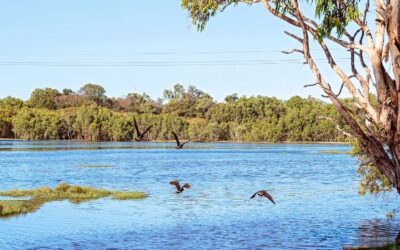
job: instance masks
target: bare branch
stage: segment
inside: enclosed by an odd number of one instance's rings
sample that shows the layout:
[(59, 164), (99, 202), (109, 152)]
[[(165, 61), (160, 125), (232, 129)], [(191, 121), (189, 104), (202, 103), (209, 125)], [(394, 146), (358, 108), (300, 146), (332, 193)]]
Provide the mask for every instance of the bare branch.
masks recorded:
[(281, 51), (282, 53), (287, 54), (292, 54), (297, 52), (298, 53), (303, 54), (305, 53), (301, 50), (297, 49), (294, 49), (290, 51)]
[(320, 84), (317, 82), (312, 84), (307, 84), (303, 86), (304, 88), (309, 87), (316, 86)]
[[(285, 34), (293, 38), (298, 41), (298, 42), (303, 43), (303, 39), (302, 39), (299, 37), (287, 31), (284, 31)], [(304, 51), (303, 52), (304, 54)]]

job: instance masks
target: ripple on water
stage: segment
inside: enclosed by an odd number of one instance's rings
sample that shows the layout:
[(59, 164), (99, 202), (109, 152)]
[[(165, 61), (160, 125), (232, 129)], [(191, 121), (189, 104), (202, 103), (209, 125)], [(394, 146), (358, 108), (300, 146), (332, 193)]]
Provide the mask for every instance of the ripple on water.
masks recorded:
[[(73, 204), (66, 201), (48, 203), (35, 213), (19, 217), (0, 220), (0, 245), (21, 248), (28, 246), (33, 248), (98, 249), (110, 248), (129, 249), (160, 249), (183, 248), (209, 249), (218, 248), (255, 249), (338, 249), (343, 245), (376, 244), (393, 240), (400, 229), (398, 219), (386, 220), (386, 213), (398, 207), (396, 194), (389, 194), (385, 200), (357, 196), (356, 160), (347, 155), (337, 154), (328, 155), (318, 153), (325, 150), (348, 151), (348, 145), (327, 145), (242, 144), (192, 144), (189, 150), (172, 150), (173, 144), (140, 143), (18, 142), (0, 143), (0, 148), (13, 150), (1, 151), (0, 162), (1, 189), (30, 188), (41, 186), (54, 186), (62, 181), (74, 184), (93, 186), (112, 189), (145, 191), (151, 194), (148, 199), (137, 201), (117, 201), (105, 199), (79, 204)], [(168, 183), (172, 178), (191, 183), (193, 188), (179, 195)], [(276, 206), (262, 198), (250, 200), (250, 195), (260, 189), (268, 189), (276, 201)], [(79, 168), (85, 166), (114, 166), (109, 168)]]

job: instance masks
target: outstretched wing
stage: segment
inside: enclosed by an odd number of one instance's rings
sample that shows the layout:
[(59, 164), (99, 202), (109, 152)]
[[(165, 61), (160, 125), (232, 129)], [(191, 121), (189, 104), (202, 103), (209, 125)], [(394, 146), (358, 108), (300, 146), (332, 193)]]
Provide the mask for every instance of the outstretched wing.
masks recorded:
[(172, 131), (172, 133), (176, 141), (178, 147), (179, 145), (180, 147), (180, 143), (178, 137), (174, 131)]
[(154, 126), (152, 125), (148, 127), (141, 135), (141, 137), (144, 137), (149, 130)]
[(251, 199), (255, 198), (255, 197), (259, 192), (258, 190), (257, 192), (253, 194), (250, 198)]
[(273, 204), (276, 204), (273, 198), (269, 193), (265, 191), (264, 196), (270, 200)]
[(135, 129), (137, 133), (137, 136), (140, 136), (140, 133), (136, 119), (134, 117), (134, 123)]
[(185, 188), (190, 189), (191, 187), (191, 185), (187, 183), (186, 183), (182, 186)]
[(174, 185), (178, 191), (180, 190), (180, 186), (179, 181), (175, 180), (174, 181), (170, 181), (169, 184)]
[(182, 146), (190, 142), (190, 140), (189, 140), (187, 141), (186, 141), (180, 145)]

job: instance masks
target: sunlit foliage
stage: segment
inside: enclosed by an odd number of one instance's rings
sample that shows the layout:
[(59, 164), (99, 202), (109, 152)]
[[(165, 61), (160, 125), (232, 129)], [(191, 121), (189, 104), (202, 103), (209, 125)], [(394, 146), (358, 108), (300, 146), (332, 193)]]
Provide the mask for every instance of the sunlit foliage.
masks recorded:
[[(321, 20), (318, 29), (321, 37), (329, 36), (334, 29), (339, 35), (343, 34), (344, 28), (353, 20), (361, 15), (358, 7), (360, 0), (341, 1), (331, 0), (305, 0), (304, 2), (311, 4), (315, 11), (315, 17)], [(250, 5), (256, 2), (251, 0), (182, 0), (181, 3), (183, 8), (188, 11), (195, 25), (197, 25), (199, 30), (203, 30), (209, 19), (218, 13), (224, 11), (227, 7), (241, 3)], [(270, 2), (276, 10), (284, 13), (289, 10), (288, 6), (290, 6), (290, 1), (286, 0), (271, 0)]]
[(375, 166), (365, 153), (360, 146), (358, 140), (353, 140), (352, 143), (352, 152), (351, 150), (352, 155), (358, 157), (359, 161), (358, 173), (362, 179), (359, 185), (359, 195), (374, 194), (379, 194), (385, 192), (392, 191), (393, 187), (385, 176), (381, 174), (377, 167)]
[[(208, 94), (192, 85), (185, 89), (182, 85), (176, 84), (172, 89), (164, 91), (163, 100), (155, 101), (146, 94), (132, 93), (120, 98), (107, 98), (103, 86), (86, 85), (77, 93), (70, 90), (64, 90), (62, 94), (55, 90), (48, 89), (42, 90), (35, 90), (32, 96), (43, 95), (46, 105), (30, 106), (36, 98), (30, 99), (25, 103), (21, 100), (9, 97), (0, 100), (0, 130), (2, 137), (9, 138), (37, 140), (52, 140), (56, 139), (67, 140), (108, 141), (133, 141), (135, 133), (133, 121), (135, 118), (141, 127), (153, 126), (146, 138), (148, 140), (172, 140), (171, 130), (176, 131), (181, 137), (197, 141), (231, 141), (266, 142), (293, 141), (344, 141), (344, 137), (336, 128), (336, 124), (340, 122), (340, 118), (332, 106), (319, 100), (312, 98), (293, 97), (286, 101), (264, 96), (240, 97), (236, 94), (229, 95), (225, 98), (225, 102), (218, 103)], [(97, 90), (86, 90), (92, 88)]]

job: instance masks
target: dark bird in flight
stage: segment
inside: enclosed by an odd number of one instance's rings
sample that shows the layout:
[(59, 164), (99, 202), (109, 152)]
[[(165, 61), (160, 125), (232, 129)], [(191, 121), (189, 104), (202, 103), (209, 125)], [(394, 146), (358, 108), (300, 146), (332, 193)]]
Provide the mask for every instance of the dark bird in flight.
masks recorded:
[(142, 134), (140, 131), (136, 120), (134, 117), (134, 124), (137, 135), (137, 138), (136, 136), (135, 141), (139, 141), (137, 142), (143, 141), (145, 136), (153, 126), (154, 125), (150, 125)]
[(182, 186), (181, 187), (179, 181), (175, 180), (169, 182), (170, 184), (175, 186), (177, 191), (175, 192), (178, 193), (182, 193), (184, 190), (184, 188), (189, 189), (191, 188), (190, 184), (186, 183)]
[(173, 130), (172, 133), (175, 139), (177, 144), (176, 149), (182, 149), (184, 145), (188, 143), (189, 142), (190, 142), (189, 140), (184, 142), (185, 143), (180, 143), (179, 139), (177, 135)]
[(272, 203), (276, 204), (273, 198), (267, 191), (268, 190), (262, 190), (258, 191), (251, 196), (250, 199), (256, 198), (254, 197), (256, 196), (263, 196), (269, 199)]

